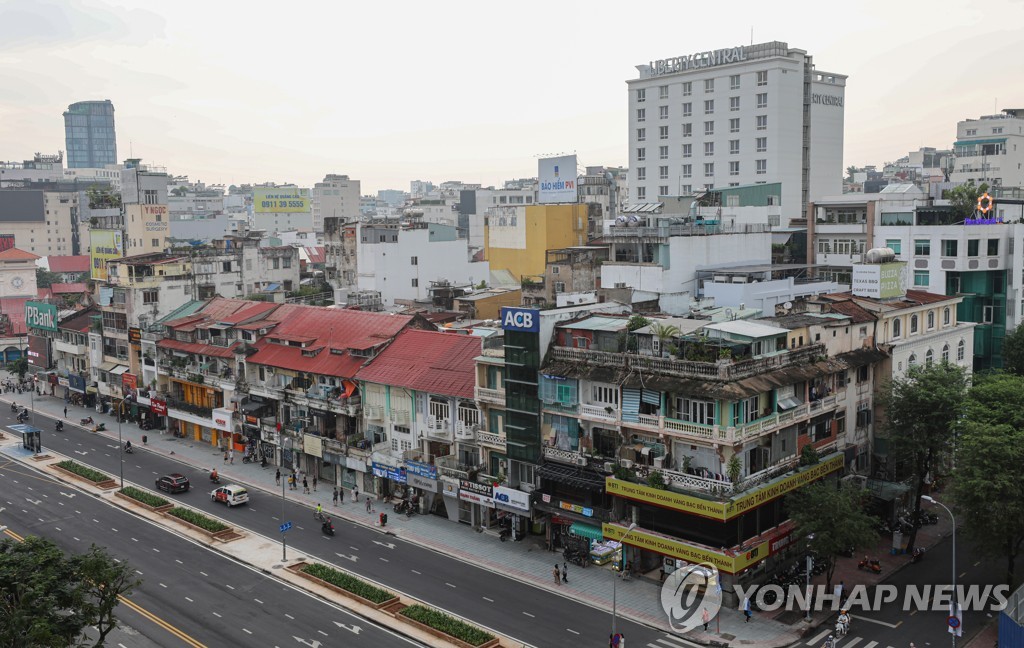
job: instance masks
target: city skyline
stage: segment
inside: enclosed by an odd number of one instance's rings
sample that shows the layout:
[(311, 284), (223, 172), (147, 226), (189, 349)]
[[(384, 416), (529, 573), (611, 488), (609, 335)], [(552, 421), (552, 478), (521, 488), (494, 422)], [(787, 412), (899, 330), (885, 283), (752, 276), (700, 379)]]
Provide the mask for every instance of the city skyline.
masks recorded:
[[(517, 13), (465, 3), (449, 3), (442, 14), (417, 4), (324, 7), (321, 11), (299, 11), (287, 21), (268, 4), (254, 3), (242, 14), (234, 6), (191, 3), (157, 13), (134, 3), (41, 2), (13, 0), (0, 9), (0, 139), (3, 158), (16, 160), (65, 148), (61, 112), (76, 101), (111, 99), (117, 110), (119, 158), (136, 157), (206, 183), (290, 182), (309, 187), (328, 173), (343, 173), (362, 181), (364, 194), (387, 188), (407, 189), (410, 180), (455, 180), (496, 186), (506, 179), (535, 175), (537, 156), (575, 151), (581, 165), (627, 165), (627, 79), (637, 77), (636, 64), (694, 52), (778, 39), (810, 53), (818, 70), (847, 75), (844, 166), (890, 162), (921, 146), (950, 147), (956, 137), (956, 122), (1018, 106), (1022, 99), (1000, 85), (1024, 72), (1024, 63), (1012, 54), (1022, 38), (1011, 29), (1024, 17), (1022, 5), (1008, 1), (968, 6), (954, 2), (931, 4), (924, 16), (914, 7), (867, 3), (836, 17), (817, 19), (812, 4), (791, 4), (789, 12), (744, 2), (694, 17), (665, 2), (642, 14), (611, 13), (580, 2), (555, 11), (538, 3), (525, 3)], [(734, 15), (746, 16), (746, 25), (728, 21)], [(677, 14), (680, 20), (651, 20)]]

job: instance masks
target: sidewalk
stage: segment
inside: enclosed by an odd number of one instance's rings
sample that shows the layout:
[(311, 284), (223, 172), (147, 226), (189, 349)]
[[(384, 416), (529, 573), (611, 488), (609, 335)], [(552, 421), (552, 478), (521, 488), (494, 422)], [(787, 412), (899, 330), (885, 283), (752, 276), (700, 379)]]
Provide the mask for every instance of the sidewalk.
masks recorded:
[[(350, 492), (346, 492), (344, 505), (332, 505), (333, 485), (321, 483), (318, 491), (305, 496), (300, 489), (287, 491), (288, 498), (314, 508), (318, 502), (335, 517), (392, 534), (402, 539), (565, 597), (574, 599), (610, 612), (612, 607), (612, 582), (615, 572), (604, 567), (570, 568), (567, 584), (556, 588), (551, 582), (550, 573), (553, 564), (563, 562), (561, 554), (544, 550), (542, 538), (529, 537), (522, 541), (501, 543), (495, 534), (474, 532), (470, 527), (434, 515), (415, 515), (410, 518), (392, 513), (391, 505), (380, 505), (375, 500), (372, 514), (366, 514), (363, 493), (358, 504), (352, 501)], [(223, 482), (235, 482), (279, 496), (281, 487), (275, 484), (275, 465), (261, 468), (259, 464), (243, 464), (237, 452), (235, 464), (224, 464), (222, 452), (215, 447), (155, 430), (143, 431), (134, 423), (122, 423), (122, 441), (130, 440), (134, 446), (170, 457), (203, 472), (217, 467)], [(697, 643), (756, 648), (772, 648), (791, 645), (800, 638), (803, 628), (798, 625), (791, 627), (758, 613), (751, 623), (745, 623), (740, 610), (724, 609), (719, 614), (721, 633), (696, 630), (685, 637)], [(671, 633), (660, 603), (660, 584), (646, 579), (619, 581), (617, 589), (617, 609), (620, 616)], [(53, 434), (53, 419), (63, 419), (64, 400), (57, 397), (35, 396), (35, 417), (29, 421), (43, 430), (44, 447), (48, 435)], [(95, 413), (95, 409), (68, 405), (67, 425), (75, 425), (86, 416), (106, 424), (105, 436), (117, 440), (119, 428), (115, 417)], [(29, 406), (29, 394), (0, 395), (1, 406), (7, 407), (13, 396), (18, 405)], [(376, 527), (380, 511), (389, 513), (386, 530)], [(149, 438), (145, 446), (140, 439), (144, 434)]]

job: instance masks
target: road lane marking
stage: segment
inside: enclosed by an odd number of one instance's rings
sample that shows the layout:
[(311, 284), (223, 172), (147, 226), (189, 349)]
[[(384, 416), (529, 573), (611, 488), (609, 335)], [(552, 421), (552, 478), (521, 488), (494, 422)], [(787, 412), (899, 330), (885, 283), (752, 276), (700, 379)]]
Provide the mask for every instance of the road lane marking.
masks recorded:
[(864, 648), (874, 648), (878, 645), (878, 641), (872, 641), (864, 646)]
[(183, 597), (189, 602), (192, 603), (195, 601), (189, 597), (185, 596), (187, 597)]
[(980, 565), (981, 561), (979, 560), (972, 565), (975, 567), (976, 567)]
[(136, 569), (135, 571), (138, 575), (142, 575), (144, 574), (140, 571)]
[(58, 527), (55, 527), (55, 530), (59, 532), (62, 532), (62, 529)]
[(484, 595), (483, 599), (491, 603), (494, 603), (494, 600), (485, 596)]
[(164, 583), (159, 583), (160, 586), (164, 588), (168, 588), (167, 587)]
[(265, 603), (259, 599), (254, 598), (253, 600), (259, 604), (263, 605)]
[(576, 635), (580, 635), (580, 633), (570, 628), (566, 628), (567, 631), (572, 633)]
[(535, 615), (532, 614), (524, 611), (523, 614), (527, 616), (532, 618), (536, 618)]
[(411, 569), (412, 572), (418, 575), (422, 575), (422, 573), (414, 569)]
[(962, 578), (961, 579), (965, 577), (967, 572), (964, 572), (960, 574), (958, 578)]
[(226, 584), (226, 587), (232, 590), (236, 590), (234, 589), (236, 588), (229, 584)]
[(223, 618), (222, 615), (214, 611), (212, 614), (219, 618)]
[(902, 623), (902, 621), (898, 622), (894, 624), (865, 617), (851, 614), (850, 616), (852, 619), (856, 619), (880, 625), (894, 629), (899, 627)]
[(118, 596), (118, 599), (127, 606), (180, 639), (187, 645), (193, 648), (206, 648), (206, 646), (193, 638), (181, 630), (153, 614), (136, 603), (122, 596)]
[(184, 563), (180, 560), (179, 559), (175, 559), (175, 563), (176, 561), (178, 564), (182, 564)]
[(290, 619), (293, 620), (296, 618), (287, 613), (283, 614)]
[(119, 531), (115, 528), (111, 527), (111, 529), (113, 532), (117, 532)]
[(250, 635), (254, 634), (252, 632), (245, 628), (242, 628), (243, 631), (248, 634)]
[(851, 648), (863, 640), (861, 637), (854, 637), (854, 638), (843, 644), (843, 648)]
[(318, 630), (318, 634), (319, 633), (326, 637), (326, 636), (330, 636), (327, 633), (321, 630)]
[(208, 574), (202, 571), (198, 572), (205, 577), (208, 577)]
[(806, 642), (806, 645), (816, 645), (829, 634), (830, 634), (831, 630), (826, 629), (811, 639)]
[(139, 542), (137, 541), (139, 540), (133, 537), (130, 539), (135, 542)]
[(456, 585), (446, 582), (445, 584), (450, 587), (452, 588), (456, 588)]
[(379, 557), (379, 561), (380, 560), (384, 562), (389, 562), (389, 560), (388, 559), (383, 557)]
[(80, 539), (76, 537), (73, 537), (73, 540), (77, 541), (75, 542), (80, 542)]

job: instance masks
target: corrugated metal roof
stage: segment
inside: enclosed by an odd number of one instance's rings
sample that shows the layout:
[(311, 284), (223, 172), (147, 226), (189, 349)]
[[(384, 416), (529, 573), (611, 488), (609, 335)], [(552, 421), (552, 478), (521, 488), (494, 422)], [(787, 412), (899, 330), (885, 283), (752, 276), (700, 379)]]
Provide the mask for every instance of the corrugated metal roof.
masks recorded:
[(789, 331), (786, 329), (758, 322), (747, 320), (735, 320), (710, 324), (705, 329), (711, 331), (717, 331), (754, 338), (774, 336), (787, 334)]
[(470, 399), (474, 398), (475, 374), (475, 357), (482, 352), (481, 338), (473, 336), (408, 329), (397, 336), (392, 344), (370, 363), (359, 371), (355, 378), (363, 381), (402, 387), (422, 392)]
[(599, 316), (592, 316), (584, 320), (576, 322), (558, 324), (557, 328), (578, 330), (605, 331), (616, 332), (626, 328), (628, 321), (626, 318), (615, 318)]
[(88, 272), (90, 269), (90, 257), (87, 255), (72, 255), (67, 256), (52, 256), (46, 257), (50, 272), (57, 273)]
[(223, 347), (210, 344), (204, 344), (190, 343), (166, 338), (157, 342), (157, 346), (179, 352), (223, 358), (231, 358), (234, 354), (233, 349), (239, 344), (236, 343), (230, 347)]

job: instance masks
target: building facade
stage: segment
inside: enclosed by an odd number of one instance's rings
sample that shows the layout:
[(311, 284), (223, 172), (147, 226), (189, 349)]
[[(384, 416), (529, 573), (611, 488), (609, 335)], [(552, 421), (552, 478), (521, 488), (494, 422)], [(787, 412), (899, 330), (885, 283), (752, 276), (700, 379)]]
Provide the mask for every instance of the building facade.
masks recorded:
[(64, 120), (68, 168), (99, 168), (117, 163), (116, 134), (114, 116), (114, 108), (110, 100), (86, 101), (71, 104), (63, 114)]
[(1024, 187), (1024, 113), (1024, 109), (1004, 109), (1001, 114), (983, 116), (958, 122), (956, 141), (954, 145), (955, 163), (949, 179), (955, 184), (973, 183), (977, 185), (985, 183), (991, 186)]
[(361, 199), (360, 181), (351, 179), (346, 175), (329, 174), (320, 182), (316, 183), (310, 192), (312, 211), (312, 227), (315, 232), (324, 232), (324, 217), (339, 217), (348, 222), (359, 220)]

